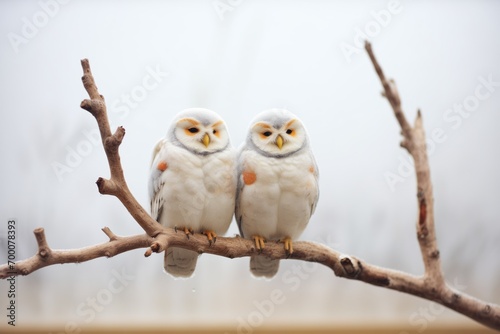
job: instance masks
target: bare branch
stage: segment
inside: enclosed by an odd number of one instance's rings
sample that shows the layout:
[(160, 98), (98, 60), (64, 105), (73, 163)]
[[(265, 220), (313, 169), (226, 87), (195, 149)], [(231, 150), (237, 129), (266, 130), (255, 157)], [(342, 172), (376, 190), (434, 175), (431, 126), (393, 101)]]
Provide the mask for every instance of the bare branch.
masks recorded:
[(404, 136), (404, 140), (402, 146), (406, 148), (410, 151), (411, 149), (411, 141), (412, 134), (411, 127), (407, 121), (405, 116), (402, 110), (400, 97), (396, 86), (394, 80), (387, 80), (380, 65), (378, 63), (373, 53), (371, 45), (369, 42), (365, 42), (365, 48), (378, 75), (382, 84), (384, 89), (383, 96), (387, 98), (394, 112), (395, 116), (401, 127)]
[(38, 228), (34, 230), (34, 232), (38, 246), (38, 254), (41, 258), (45, 258), (50, 255), (51, 250), (47, 243), (45, 235), (44, 230), (43, 228)]
[(110, 229), (106, 227), (102, 230), (111, 239), (108, 242), (101, 244), (78, 249), (66, 250), (56, 250), (49, 247), (46, 241), (43, 228), (36, 228), (34, 232), (39, 248), (37, 254), (25, 260), (17, 261), (13, 267), (9, 266), (8, 264), (0, 265), (0, 279), (4, 279), (8, 277), (22, 275), (27, 275), (37, 270), (50, 265), (68, 263), (78, 263), (88, 261), (100, 257), (111, 257), (115, 255), (135, 249), (149, 247), (153, 239), (146, 234), (126, 237), (119, 237), (113, 234)]
[[(394, 80), (387, 80), (374, 55), (370, 44), (366, 42), (366, 49), (384, 88), (383, 96), (387, 98), (401, 127), (403, 138), (402, 146), (406, 148), (415, 161), (417, 180), (417, 202), (419, 210), (417, 221), (417, 235), (425, 268), (424, 276), (419, 277), (398, 271), (375, 266), (353, 256), (345, 255), (319, 244), (308, 242), (294, 242), (294, 254), (289, 257), (282, 245), (275, 243), (267, 243), (261, 254), (273, 259), (293, 259), (319, 263), (332, 269), (336, 276), (356, 280), (421, 297), (439, 303), (465, 315), (489, 327), (500, 330), (500, 306), (484, 302), (452, 289), (445, 283), (441, 268), (434, 226), (433, 195), (421, 113), (419, 111), (413, 127), (407, 122), (402, 110), (400, 98)], [(187, 239), (184, 233), (176, 233), (174, 229), (165, 228), (151, 218), (130, 193), (124, 178), (118, 150), (126, 131), (120, 126), (112, 136), (110, 129), (103, 96), (99, 94), (92, 75), (88, 61), (84, 59), (81, 64), (84, 71), (83, 83), (91, 99), (82, 101), (81, 107), (91, 112), (97, 120), (111, 173), (111, 179), (99, 178), (97, 182), (100, 193), (114, 195), (119, 199), (147, 234), (124, 237), (117, 236), (107, 227), (102, 229), (110, 241), (101, 244), (74, 250), (52, 250), (47, 243), (43, 228), (38, 228), (34, 232), (38, 246), (37, 254), (28, 259), (0, 266), (0, 278), (29, 274), (45, 266), (64, 263), (78, 263), (105, 256), (109, 257), (138, 248), (146, 248), (145, 256), (163, 252), (169, 247), (179, 247), (195, 251), (200, 254), (207, 253), (230, 258), (246, 257), (256, 253), (253, 241), (238, 237), (228, 238), (218, 237), (216, 243), (208, 243), (205, 235), (195, 234)]]
[(102, 231), (109, 237), (110, 241), (118, 240), (120, 238), (114, 234), (108, 227), (104, 227), (103, 229), (102, 227)]
[(402, 144), (412, 156), (414, 160), (417, 179), (417, 203), (419, 210), (419, 215), (417, 221), (417, 237), (420, 247), (425, 268), (425, 274), (431, 278), (427, 281), (432, 285), (440, 286), (444, 284), (444, 279), (442, 273), (434, 225), (434, 202), (431, 179), (426, 147), (426, 141), (420, 109), (417, 113), (417, 117), (413, 129), (408, 123), (401, 107), (401, 101), (394, 80), (387, 80), (384, 75), (382, 70), (375, 57), (370, 43), (366, 42), (365, 47), (384, 88), (384, 95), (388, 100), (400, 125), (404, 139)]
[(427, 153), (425, 132), (423, 126), (422, 115), (419, 109), (413, 128), (409, 125), (401, 107), (401, 101), (394, 80), (387, 80), (374, 54), (370, 43), (366, 42), (365, 47), (384, 88), (383, 96), (387, 98), (400, 125), (402, 134), (404, 138), (402, 144), (413, 157), (417, 179), (417, 203), (419, 211), (416, 225), (417, 235), (426, 274), (420, 280), (422, 284), (421, 290), (430, 290), (421, 297), (436, 301), (493, 328), (500, 329), (500, 308), (496, 305), (490, 305), (465, 295), (454, 292), (445, 282), (440, 262), (440, 257), (435, 230), (434, 219), (434, 198)]
[[(485, 325), (500, 330), (500, 306), (484, 303), (464, 294), (448, 288), (439, 291), (427, 283), (424, 277), (418, 277), (398, 271), (374, 266), (356, 257), (346, 255), (317, 243), (301, 241), (294, 243), (294, 252), (289, 258), (281, 244), (275, 243), (267, 243), (261, 254), (273, 259), (292, 259), (318, 263), (329, 267), (337, 277), (352, 279), (432, 300), (468, 316)], [(110, 241), (98, 245), (72, 250), (50, 250), (47, 257), (43, 258), (38, 254), (28, 259), (17, 262), (14, 270), (8, 268), (6, 264), (0, 266), (0, 279), (20, 275), (27, 275), (37, 270), (50, 265), (66, 263), (78, 263), (88, 261), (100, 257), (110, 257), (131, 250), (139, 248), (147, 248), (145, 256), (162, 252), (169, 247), (180, 247), (198, 252), (221, 256), (233, 259), (250, 256), (257, 253), (254, 243), (250, 240), (239, 237), (218, 237), (216, 243), (209, 244), (205, 236), (197, 233), (187, 239), (184, 233), (177, 233), (172, 229), (165, 227), (155, 239), (145, 234), (126, 237), (117, 236), (107, 228), (103, 228), (104, 233), (109, 237)]]
[(98, 124), (104, 149), (107, 157), (111, 175), (110, 179), (99, 178), (97, 181), (98, 189), (101, 194), (107, 194), (116, 196), (122, 203), (133, 217), (149, 236), (156, 236), (162, 229), (161, 225), (157, 222), (144, 210), (131, 193), (125, 180), (119, 154), (119, 147), (125, 135), (125, 130), (122, 126), (118, 127), (114, 134), (111, 134), (104, 97), (99, 93), (87, 59), (82, 59), (81, 63), (83, 70), (82, 82), (90, 98), (81, 102), (81, 108), (87, 110), (95, 117)]

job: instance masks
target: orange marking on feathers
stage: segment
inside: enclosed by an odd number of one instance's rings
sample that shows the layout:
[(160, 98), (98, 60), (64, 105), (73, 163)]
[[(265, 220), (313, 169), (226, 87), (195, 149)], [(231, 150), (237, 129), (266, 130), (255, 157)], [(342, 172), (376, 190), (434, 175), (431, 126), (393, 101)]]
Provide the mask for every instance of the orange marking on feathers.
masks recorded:
[(192, 118), (183, 118), (176, 122), (179, 123), (177, 124), (184, 122), (188, 122), (192, 124), (193, 125), (199, 125), (200, 123), (196, 120)]
[(242, 174), (245, 185), (249, 185), (253, 184), (256, 180), (256, 174), (252, 172), (250, 172), (244, 171)]
[(189, 128), (185, 128), (184, 130), (185, 134), (189, 136), (193, 136), (197, 134), (198, 133), (191, 133), (189, 130)]
[(297, 119), (292, 119), (292, 120), (288, 122), (285, 126), (287, 128), (291, 126), (296, 120)]
[(223, 121), (221, 120), (222, 121), (218, 121), (212, 125), (212, 128), (215, 128), (223, 124)]
[(163, 172), (164, 171), (168, 168), (168, 164), (164, 161), (161, 161), (159, 164), (158, 162), (157, 169)]
[(216, 137), (220, 138), (220, 131), (216, 128), (222, 125), (223, 123), (223, 121), (219, 121), (217, 122), (212, 125), (213, 130), (212, 132)]
[(264, 134), (260, 133), (259, 135), (261, 139), (265, 140), (269, 137), (266, 137)]
[(313, 167), (312, 164), (309, 168), (309, 172), (312, 173), (316, 172), (315, 171), (314, 165)]
[(271, 129), (272, 127), (268, 124), (263, 122), (259, 122), (255, 124), (254, 127), (258, 127), (256, 126), (263, 128)]
[[(289, 135), (294, 137), (296, 136), (296, 132), (295, 129), (290, 129), (290, 128), (292, 125), (296, 120), (297, 119), (292, 119), (292, 120), (288, 122), (285, 126), (285, 129), (287, 129), (287, 131), (291, 130), (291, 134), (290, 132)], [(288, 132), (287, 133), (288, 135)]]

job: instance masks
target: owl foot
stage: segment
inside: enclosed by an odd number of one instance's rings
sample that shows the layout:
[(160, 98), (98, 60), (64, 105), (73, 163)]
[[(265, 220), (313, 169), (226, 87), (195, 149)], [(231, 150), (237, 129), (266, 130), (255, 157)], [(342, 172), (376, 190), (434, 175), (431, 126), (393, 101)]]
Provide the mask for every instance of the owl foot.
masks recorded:
[(253, 237), (256, 248), (257, 249), (259, 253), (261, 253), (265, 246), (265, 240), (264, 238), (260, 236), (254, 235)]
[(207, 230), (203, 231), (203, 234), (206, 235), (208, 240), (210, 246), (213, 243), (211, 242), (215, 243), (216, 241), (217, 236), (215, 232), (210, 230)]
[(293, 250), (292, 241), (290, 237), (285, 237), (283, 241), (284, 245), (284, 248), (287, 255), (287, 258), (290, 257), (293, 252)]
[[(185, 227), (184, 228), (180, 228), (180, 230), (184, 232), (187, 238), (188, 240), (189, 238), (189, 236), (194, 234), (194, 231), (192, 229)], [(176, 225), (174, 228), (176, 234), (178, 229)]]

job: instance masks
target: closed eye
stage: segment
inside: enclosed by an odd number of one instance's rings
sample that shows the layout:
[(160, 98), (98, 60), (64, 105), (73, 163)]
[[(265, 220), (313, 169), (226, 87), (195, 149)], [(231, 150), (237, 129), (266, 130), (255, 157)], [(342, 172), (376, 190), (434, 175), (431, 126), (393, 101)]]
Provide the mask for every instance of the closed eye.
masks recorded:
[(199, 129), (195, 127), (192, 127), (187, 130), (191, 133), (195, 133), (199, 132)]

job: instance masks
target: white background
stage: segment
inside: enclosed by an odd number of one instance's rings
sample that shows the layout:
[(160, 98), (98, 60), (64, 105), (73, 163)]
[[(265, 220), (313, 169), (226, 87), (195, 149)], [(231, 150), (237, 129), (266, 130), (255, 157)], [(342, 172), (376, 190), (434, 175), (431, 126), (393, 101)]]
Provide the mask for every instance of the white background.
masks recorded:
[[(360, 48), (348, 57), (341, 48), (356, 47), (366, 33), (386, 74), (396, 80), (407, 116), (411, 123), (420, 107), (428, 137), (441, 130), (441, 141), (429, 147), (431, 174), (434, 185), (437, 232), (445, 275), (450, 284), (484, 300), (500, 303), (500, 234), (499, 83), (483, 101), (474, 97), (482, 79), (500, 82), (500, 3), (492, 1), (400, 1), (391, 15), (389, 1), (120, 1), (0, 1), (0, 96), (2, 119), (0, 123), (0, 175), (1, 263), (6, 262), (6, 223), (11, 217), (17, 220), (17, 257), (21, 260), (37, 252), (32, 230), (44, 226), (49, 244), (54, 248), (76, 248), (107, 241), (100, 228), (108, 226), (119, 236), (143, 232), (116, 198), (99, 195), (94, 183), (97, 177), (110, 175), (102, 147), (94, 144), (84, 135), (97, 129), (94, 118), (78, 106), (87, 95), (82, 85), (80, 59), (88, 57), (100, 92), (106, 97), (112, 129), (123, 124), (127, 132), (120, 150), (128, 185), (143, 206), (148, 207), (147, 188), (148, 166), (153, 145), (164, 135), (174, 114), (188, 107), (206, 107), (219, 113), (227, 122), (234, 147), (242, 144), (250, 121), (260, 111), (274, 107), (287, 108), (301, 118), (308, 129), (320, 170), (321, 195), (318, 208), (301, 239), (320, 242), (378, 265), (421, 274), (423, 267), (415, 235), (416, 207), (415, 175), (407, 169), (408, 154), (400, 147), (399, 127), (386, 100), (380, 96), (381, 85), (365, 52)], [(65, 325), (83, 327), (103, 325), (224, 325), (236, 332), (243, 321), (255, 325), (320, 325), (396, 323), (415, 332), (440, 323), (472, 324), (468, 319), (417, 298), (335, 277), (329, 269), (293, 261), (282, 261), (280, 271), (272, 281), (254, 280), (248, 271), (248, 259), (231, 260), (204, 254), (198, 262), (195, 278), (176, 281), (162, 272), (163, 254), (144, 258), (140, 249), (109, 259), (48, 267), (17, 280), (17, 326), (46, 324), (62, 330)], [(266, 305), (276, 288), (286, 300), (261, 312), (255, 304)], [(453, 111), (455, 104), (478, 102), (465, 117)], [(1, 309), (5, 311), (7, 283), (0, 282)], [(132, 277), (122, 286), (113, 280), (117, 271)], [(167, 74), (155, 81), (146, 78), (153, 69)], [(386, 181), (389, 173), (403, 177), (394, 185)], [(144, 80), (156, 87), (147, 90), (142, 86)], [(132, 96), (131, 107), (127, 107), (124, 96)], [(110, 283), (123, 289), (110, 293)], [(235, 223), (227, 235), (238, 233)], [(53, 166), (67, 166), (63, 174)], [(96, 297), (97, 308), (87, 304)], [(216, 11), (215, 4), (230, 6)], [(80, 155), (71, 159), (69, 151)]]

